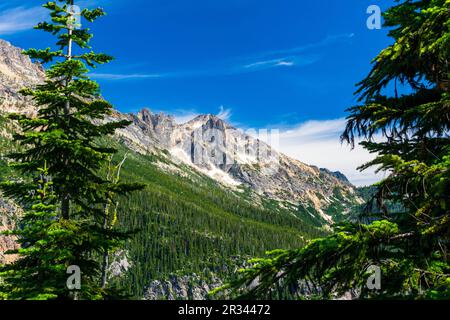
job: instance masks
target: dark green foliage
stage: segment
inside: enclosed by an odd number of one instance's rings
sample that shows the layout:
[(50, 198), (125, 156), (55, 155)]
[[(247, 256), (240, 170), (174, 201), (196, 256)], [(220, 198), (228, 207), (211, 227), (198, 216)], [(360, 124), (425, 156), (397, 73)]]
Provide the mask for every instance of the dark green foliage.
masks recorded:
[[(306, 240), (326, 235), (319, 227), (313, 227), (307, 216), (300, 214), (296, 217), (288, 210), (276, 210), (275, 204), (266, 208), (254, 206), (251, 192), (228, 192), (211, 179), (197, 174), (185, 166), (178, 167), (181, 174), (171, 174), (163, 171), (155, 164), (159, 162), (174, 166), (165, 155), (153, 154), (146, 156), (136, 154), (112, 139), (102, 139), (101, 145), (106, 145), (120, 150), (115, 159), (122, 159), (125, 153), (130, 154), (122, 169), (121, 176), (124, 182), (139, 182), (147, 185), (147, 189), (124, 198), (115, 198), (118, 203), (118, 227), (136, 232), (128, 242), (126, 248), (129, 260), (132, 264), (131, 269), (120, 278), (110, 280), (109, 287), (122, 288), (135, 297), (141, 299), (145, 288), (153, 279), (164, 279), (173, 273), (182, 275), (195, 273), (208, 281), (214, 277), (229, 278), (233, 276), (236, 268), (242, 267), (242, 261), (279, 247), (294, 248), (304, 245)], [(7, 168), (0, 165), (0, 173)], [(0, 147), (0, 153), (10, 148), (4, 149)], [(105, 175), (105, 167), (100, 174)], [(115, 254), (111, 254), (111, 263)]]
[(56, 200), (53, 190), (53, 183), (48, 175), (48, 171), (46, 167), (38, 170), (42, 173), (38, 180), (34, 182), (36, 189), (34, 193), (30, 194), (28, 202), (31, 206), (20, 220), (18, 229), (3, 234), (9, 236), (16, 236), (20, 245), (20, 249), (8, 251), (8, 254), (19, 254), (19, 260), (15, 263), (7, 265), (0, 269), (0, 278), (4, 279), (0, 286), (0, 297), (8, 299), (46, 300), (50, 299), (73, 298), (65, 286), (68, 276), (66, 272), (68, 263), (79, 266), (84, 275), (81, 290), (76, 294), (86, 299), (100, 299), (107, 293), (101, 291), (98, 287), (98, 264), (93, 256), (85, 257), (84, 252), (93, 252), (92, 248), (99, 250), (99, 245), (112, 242), (120, 239), (120, 234), (107, 233), (88, 220), (72, 220), (58, 219)]
[[(346, 219), (349, 221), (354, 221), (364, 223), (368, 223), (375, 220), (378, 220), (381, 214), (383, 209), (378, 206), (377, 199), (377, 195), (379, 194), (379, 190), (378, 186), (374, 185), (373, 186), (363, 187), (358, 188), (357, 191), (358, 195), (364, 200), (364, 203), (356, 206), (352, 208), (350, 216)], [(401, 213), (405, 211), (404, 206), (400, 202), (393, 200), (385, 199), (384, 206), (387, 211), (391, 213)]]
[[(240, 268), (243, 261), (248, 257), (262, 254), (266, 251), (279, 247), (293, 248), (304, 245), (307, 239), (325, 235), (325, 232), (294, 216), (288, 211), (275, 214), (270, 211), (253, 205), (243, 199), (240, 193), (228, 192), (209, 178), (196, 174), (186, 167), (179, 168), (183, 175), (169, 174), (156, 167), (157, 160), (170, 164), (169, 160), (156, 155), (144, 156), (131, 153), (122, 169), (122, 178), (126, 181), (142, 182), (147, 185), (146, 189), (131, 195), (126, 199), (120, 200), (119, 223), (126, 228), (140, 230), (129, 242), (127, 247), (132, 267), (125, 277), (114, 282), (119, 287), (126, 289), (136, 297), (142, 297), (144, 289), (155, 279), (163, 279), (174, 273), (188, 274), (193, 273), (206, 277), (211, 273), (224, 279), (233, 274), (236, 265)], [(124, 147), (118, 146), (120, 155), (128, 151)], [(114, 145), (113, 141), (107, 144)]]
[[(51, 22), (40, 23), (36, 28), (51, 33), (57, 37), (58, 51), (30, 49), (24, 53), (43, 63), (53, 63), (46, 73), (47, 78), (44, 84), (22, 90), (23, 95), (30, 96), (39, 108), (37, 117), (32, 118), (22, 115), (10, 115), (9, 118), (17, 122), (21, 130), (13, 138), (21, 148), (8, 156), (12, 161), (11, 166), (16, 172), (21, 173), (24, 179), (3, 182), (0, 186), (6, 196), (15, 200), (23, 206), (26, 212), (22, 222), (26, 227), (12, 232), (20, 237), (23, 247), (19, 252), (19, 261), (2, 269), (3, 295), (9, 299), (59, 298), (96, 299), (106, 297), (109, 291), (100, 288), (99, 265), (96, 256), (103, 252), (117, 248), (129, 235), (112, 228), (105, 229), (102, 223), (106, 204), (118, 195), (124, 195), (142, 187), (137, 184), (112, 183), (98, 173), (115, 150), (97, 143), (98, 139), (128, 125), (126, 121), (105, 123), (105, 116), (112, 113), (112, 106), (100, 97), (98, 84), (87, 77), (87, 65), (102, 64), (110, 61), (112, 57), (91, 52), (78, 55), (73, 54), (72, 45), (86, 49), (92, 36), (87, 29), (75, 29), (72, 23), (73, 15), (70, 11), (73, 0), (60, 0), (56, 2), (48, 2), (43, 6), (50, 10)], [(39, 203), (29, 193), (36, 189), (35, 181), (45, 163), (46, 174), (52, 178), (52, 195), (50, 199), (41, 198)], [(82, 273), (82, 289), (75, 294), (67, 289), (63, 271), (73, 265), (80, 266)], [(80, 15), (91, 22), (105, 13), (100, 9), (90, 10), (84, 9)]]
[[(310, 285), (310, 297), (332, 297), (357, 289), (360, 298), (380, 298), (437, 299), (450, 298), (450, 264), (448, 252), (450, 227), (450, 90), (449, 73), (450, 43), (450, 2), (446, 0), (400, 1), (385, 13), (385, 26), (391, 28), (389, 34), (396, 42), (376, 56), (372, 71), (359, 85), (358, 94), (363, 105), (350, 108), (347, 127), (341, 139), (354, 145), (356, 136), (363, 138), (362, 146), (376, 155), (375, 159), (360, 168), (364, 169), (374, 166), (389, 173), (388, 177), (376, 185), (376, 194), (367, 207), (366, 221), (354, 223), (342, 223), (337, 226), (333, 235), (313, 241), (300, 250), (281, 250), (270, 253), (266, 258), (254, 260), (251, 268), (242, 270), (242, 277), (222, 288), (232, 289), (232, 296), (267, 298), (283, 298), (287, 289), (297, 287), (301, 281)], [(382, 273), (380, 290), (369, 290), (366, 284), (368, 277), (367, 268), (372, 265), (380, 266)], [(406, 95), (385, 96), (383, 88), (392, 83), (409, 86), (411, 93)], [(374, 141), (375, 134), (382, 134), (386, 141)], [(260, 284), (249, 286), (257, 278)]]

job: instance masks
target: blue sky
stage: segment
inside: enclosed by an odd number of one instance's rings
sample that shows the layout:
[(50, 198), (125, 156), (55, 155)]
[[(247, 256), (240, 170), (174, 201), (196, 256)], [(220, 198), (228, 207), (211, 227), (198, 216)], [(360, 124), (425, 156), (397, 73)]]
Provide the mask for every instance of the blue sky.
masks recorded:
[[(368, 5), (376, 4), (384, 8), (394, 2), (375, 0), (316, 0), (312, 1), (286, 0), (132, 0), (82, 0), (81, 4), (101, 5), (109, 14), (90, 27), (95, 35), (92, 45), (97, 49), (115, 56), (115, 61), (94, 71), (94, 76), (101, 85), (103, 95), (122, 112), (135, 112), (144, 107), (173, 114), (181, 121), (200, 113), (219, 113), (233, 123), (243, 128), (276, 128), (292, 137), (292, 133), (301, 131), (298, 137), (281, 150), (305, 162), (343, 171), (358, 185), (376, 181), (374, 174), (358, 175), (354, 169), (362, 160), (371, 159), (361, 150), (356, 150), (346, 158), (331, 162), (327, 145), (320, 146), (325, 141), (339, 147), (338, 137), (344, 126), (345, 109), (355, 104), (355, 85), (370, 71), (370, 62), (378, 52), (393, 41), (386, 36), (386, 30), (369, 30), (366, 26)], [(0, 37), (20, 47), (46, 47), (52, 44), (52, 38), (37, 31), (30, 30), (31, 25), (42, 17), (41, 0), (22, 1), (10, 0), (0, 2)], [(309, 131), (305, 134), (305, 128), (314, 129)]]

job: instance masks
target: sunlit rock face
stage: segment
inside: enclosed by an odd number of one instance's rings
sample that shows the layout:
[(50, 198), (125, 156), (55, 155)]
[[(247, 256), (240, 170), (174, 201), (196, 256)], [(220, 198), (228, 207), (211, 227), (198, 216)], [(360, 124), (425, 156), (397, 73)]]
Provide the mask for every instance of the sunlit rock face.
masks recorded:
[[(345, 214), (350, 207), (360, 202), (354, 188), (342, 174), (311, 166), (286, 156), (276, 150), (276, 135), (271, 132), (241, 131), (215, 115), (200, 115), (185, 123), (177, 123), (173, 116), (162, 113), (154, 113), (148, 109), (144, 109), (136, 114), (124, 114), (116, 111), (104, 121), (128, 120), (132, 123), (129, 127), (117, 131), (116, 138), (134, 151), (144, 154), (151, 153), (170, 158), (171, 162), (186, 165), (199, 173), (205, 174), (227, 188), (240, 191), (249, 190), (259, 195), (261, 199), (276, 201), (280, 206), (295, 211), (301, 206), (304, 214), (309, 214), (326, 225), (332, 224), (334, 220), (332, 207), (339, 206), (339, 211)], [(42, 67), (22, 54), (22, 50), (0, 39), (0, 112), (20, 112), (34, 115), (37, 111), (31, 102), (20, 95), (20, 89), (42, 83), (45, 79), (45, 73)], [(159, 166), (163, 170), (177, 171), (170, 164), (163, 163)]]
[[(21, 210), (14, 204), (10, 201), (3, 199), (0, 193), (0, 232), (10, 230), (14, 228), (16, 219), (20, 216)], [(0, 235), (0, 265), (10, 263), (14, 261), (18, 257), (14, 255), (7, 255), (4, 253), (10, 250), (17, 249), (18, 245), (15, 237), (9, 236), (4, 236)]]
[(311, 214), (318, 216), (326, 224), (333, 224), (333, 217), (327, 213), (329, 207), (339, 201), (344, 207), (353, 205), (361, 201), (355, 194), (355, 189), (342, 174), (304, 164), (279, 152), (264, 141), (274, 141), (277, 137), (271, 136), (271, 132), (245, 132), (234, 127), (225, 121), (213, 115), (201, 115), (185, 123), (178, 124), (171, 115), (156, 114), (147, 109), (143, 109), (136, 115), (129, 115), (133, 122), (131, 126), (119, 133), (124, 137), (132, 137), (129, 145), (136, 150), (166, 150), (173, 161), (185, 164), (207, 175), (227, 187), (236, 189), (246, 187), (268, 199), (277, 201), (289, 208), (295, 209), (300, 203), (304, 207), (313, 208)]
[(22, 54), (22, 50), (13, 46), (8, 42), (0, 39), (0, 111), (15, 112), (19, 112), (29, 114), (33, 114), (36, 110), (31, 104), (29, 99), (22, 96), (19, 92), (22, 88), (35, 86), (36, 84), (41, 83), (45, 80), (45, 72), (43, 68), (40, 64), (34, 63), (26, 56)]

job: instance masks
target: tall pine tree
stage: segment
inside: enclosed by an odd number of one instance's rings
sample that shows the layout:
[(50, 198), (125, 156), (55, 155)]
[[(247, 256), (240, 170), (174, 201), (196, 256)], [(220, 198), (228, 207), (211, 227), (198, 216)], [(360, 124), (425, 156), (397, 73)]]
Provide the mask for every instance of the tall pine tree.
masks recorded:
[[(21, 93), (31, 97), (39, 109), (37, 116), (32, 118), (22, 115), (11, 115), (10, 118), (18, 122), (22, 131), (14, 137), (20, 144), (23, 151), (10, 155), (12, 166), (26, 177), (23, 181), (10, 181), (1, 185), (5, 195), (21, 203), (25, 210), (25, 216), (13, 234), (18, 236), (22, 247), (13, 253), (19, 253), (19, 261), (0, 269), (0, 290), (7, 299), (102, 299), (112, 294), (102, 279), (101, 260), (103, 254), (122, 245), (128, 234), (104, 225), (105, 206), (112, 201), (111, 197), (126, 194), (143, 187), (137, 184), (112, 183), (99, 174), (100, 170), (116, 150), (103, 146), (99, 142), (102, 138), (113, 134), (115, 130), (129, 125), (128, 121), (106, 122), (105, 117), (112, 113), (112, 106), (101, 98), (98, 84), (87, 77), (88, 69), (113, 60), (109, 55), (90, 51), (89, 42), (92, 36), (87, 29), (76, 23), (82, 20), (92, 22), (106, 13), (101, 9), (84, 9), (78, 13), (72, 0), (47, 1), (43, 6), (50, 11), (51, 21), (39, 23), (36, 27), (57, 37), (57, 49), (30, 49), (24, 53), (32, 59), (51, 66), (46, 73), (48, 80), (34, 88), (26, 88)], [(67, 287), (66, 281), (69, 276), (65, 272), (69, 266), (78, 266), (81, 271), (81, 289), (74, 292)], [(43, 170), (51, 179), (52, 193), (35, 196), (47, 187), (43, 181), (36, 182)]]
[[(394, 39), (394, 44), (386, 48), (375, 58), (372, 71), (359, 85), (358, 94), (363, 105), (350, 108), (347, 126), (342, 139), (354, 145), (356, 138), (363, 138), (362, 146), (376, 155), (375, 159), (360, 168), (364, 169), (374, 166), (388, 173), (388, 177), (376, 185), (377, 193), (368, 208), (366, 215), (370, 216), (372, 223), (345, 223), (338, 225), (331, 236), (313, 241), (304, 248), (292, 251), (280, 250), (268, 253), (268, 257), (251, 261), (252, 267), (242, 270), (242, 276), (219, 290), (232, 289), (232, 294), (237, 296), (267, 298), (304, 297), (297, 288), (301, 285), (313, 296), (328, 298), (354, 290), (360, 298), (407, 298), (411, 299), (432, 298), (450, 298), (450, 259), (448, 251), (450, 238), (450, 90), (449, 73), (450, 43), (450, 0), (398, 0), (398, 4), (384, 13), (385, 27), (390, 29), (389, 36)], [(367, 281), (376, 269), (368, 269), (372, 265), (381, 269), (381, 288), (368, 286)], [(388, 202), (399, 203), (404, 210), (389, 210)], [(387, 96), (384, 89), (390, 85), (396, 87), (393, 96)], [(398, 95), (397, 85), (408, 88), (408, 94)], [(385, 138), (381, 143), (372, 138), (379, 133)]]

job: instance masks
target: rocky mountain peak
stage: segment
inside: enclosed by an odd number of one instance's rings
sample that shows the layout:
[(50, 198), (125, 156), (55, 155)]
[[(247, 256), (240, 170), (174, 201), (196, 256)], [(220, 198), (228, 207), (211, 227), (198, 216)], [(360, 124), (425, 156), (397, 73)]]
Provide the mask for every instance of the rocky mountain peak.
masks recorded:
[(9, 112), (21, 112), (29, 114), (35, 113), (35, 110), (29, 100), (18, 93), (19, 90), (25, 87), (31, 87), (45, 80), (45, 72), (43, 68), (40, 64), (32, 62), (29, 57), (22, 54), (22, 50), (14, 46), (10, 43), (4, 40), (0, 39), (0, 111)]
[(145, 108), (138, 112), (137, 116), (140, 120), (149, 125), (154, 129), (156, 129), (159, 127), (172, 127), (176, 125), (174, 117), (170, 115), (166, 115), (166, 114), (162, 112), (158, 114), (152, 112), (147, 108)]
[(20, 83), (21, 81), (25, 83), (33, 83), (45, 79), (45, 72), (43, 67), (41, 64), (32, 62), (28, 56), (22, 54), (23, 50), (12, 45), (10, 42), (0, 39), (0, 73), (5, 77), (16, 80)]
[(320, 171), (333, 176), (344, 183), (351, 185), (349, 184), (351, 184), (347, 177), (341, 172), (340, 171), (336, 171), (334, 172), (329, 170), (325, 168), (320, 168)]
[[(198, 172), (208, 176), (225, 187), (241, 192), (248, 189), (265, 199), (279, 203), (284, 208), (288, 208), (300, 214), (308, 214), (322, 223), (330, 224), (334, 221), (332, 215), (338, 206), (341, 212), (343, 207), (349, 207), (360, 200), (355, 194), (355, 188), (339, 173), (317, 168), (288, 157), (253, 136), (233, 127), (225, 121), (212, 114), (201, 115), (184, 124), (177, 124), (173, 116), (162, 113), (157, 114), (148, 109), (144, 109), (136, 114), (126, 115), (118, 112), (107, 118), (108, 122), (120, 119), (132, 120), (132, 124), (126, 128), (118, 130), (115, 135), (131, 149), (142, 154), (159, 153), (170, 157), (167, 162), (174, 165), (161, 164), (163, 170), (176, 171), (180, 162)], [(45, 74), (41, 66), (30, 61), (28, 57), (22, 55), (21, 50), (4, 41), (0, 41), (0, 111), (26, 113), (35, 109), (30, 101), (25, 100), (18, 92), (24, 87), (34, 86), (45, 79)]]
[(227, 129), (235, 129), (228, 123), (222, 119), (215, 115), (211, 114), (203, 114), (205, 115), (200, 115), (189, 121), (185, 124), (185, 125), (189, 127), (198, 128), (202, 127), (204, 131), (205, 130), (212, 129), (217, 129), (223, 131)]
[(224, 121), (215, 115), (211, 114), (202, 114), (204, 115), (199, 115), (190, 121), (195, 122), (196, 122), (203, 121), (201, 122), (216, 121), (222, 121), (222, 122)]

